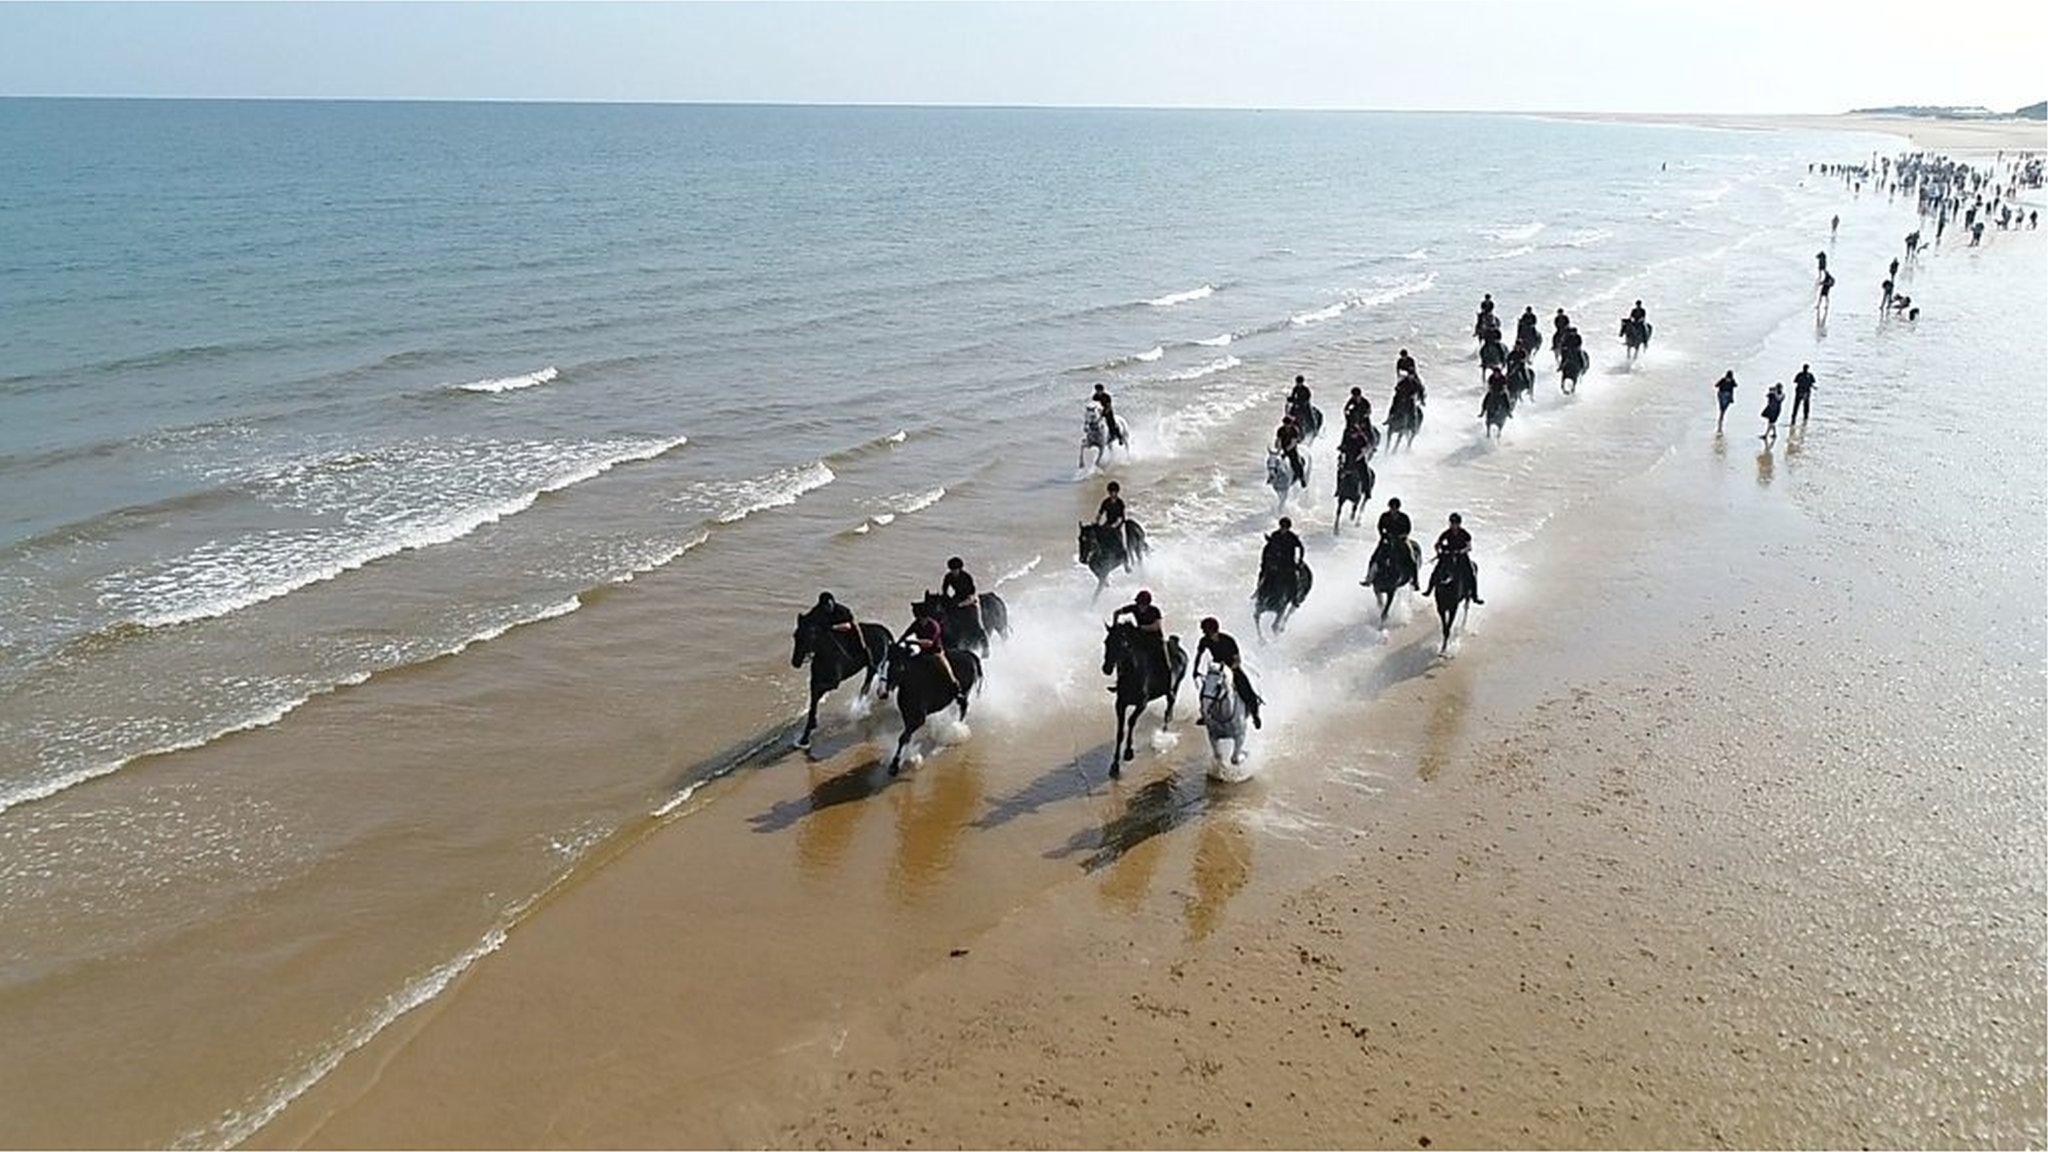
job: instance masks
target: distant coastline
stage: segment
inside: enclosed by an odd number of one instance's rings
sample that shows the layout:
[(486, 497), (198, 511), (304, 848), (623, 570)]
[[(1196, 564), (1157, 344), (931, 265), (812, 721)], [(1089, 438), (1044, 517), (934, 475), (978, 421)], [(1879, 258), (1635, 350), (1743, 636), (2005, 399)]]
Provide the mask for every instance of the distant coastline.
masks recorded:
[(1672, 124), (1740, 130), (1777, 130), (1868, 131), (1907, 137), (1917, 148), (1951, 152), (1968, 152), (2029, 149), (2048, 150), (2048, 121), (2010, 117), (1975, 119), (1953, 119), (1895, 114), (1852, 113), (1837, 115), (1743, 115), (1619, 113), (1557, 113), (1557, 118), (1614, 123)]

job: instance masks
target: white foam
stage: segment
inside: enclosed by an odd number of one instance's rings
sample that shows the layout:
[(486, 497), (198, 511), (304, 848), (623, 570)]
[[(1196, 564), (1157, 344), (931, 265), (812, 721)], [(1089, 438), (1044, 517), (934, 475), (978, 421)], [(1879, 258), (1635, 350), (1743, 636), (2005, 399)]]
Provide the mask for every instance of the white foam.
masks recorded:
[(1500, 243), (1521, 243), (1532, 239), (1546, 228), (1545, 223), (1533, 221), (1522, 225), (1504, 226), (1481, 230), (1482, 234)]
[(918, 512), (940, 501), (947, 493), (943, 486), (925, 492), (900, 498), (905, 501), (896, 508), (900, 513), (907, 514)]
[(1214, 291), (1213, 285), (1205, 284), (1198, 288), (1167, 295), (1146, 301), (1151, 307), (1169, 307), (1206, 298), (1212, 295)]
[(1371, 308), (1432, 289), (1438, 275), (1433, 271), (1399, 280), (1375, 292), (1361, 294), (1355, 298), (1354, 304), (1359, 307)]
[(1131, 359), (1141, 362), (1151, 362), (1159, 360), (1164, 354), (1164, 346), (1155, 346), (1149, 350), (1137, 354)]
[(549, 383), (557, 378), (558, 374), (556, 367), (550, 366), (533, 372), (514, 376), (487, 379), (455, 385), (456, 390), (475, 393), (498, 393), (526, 389)]
[(1334, 318), (1342, 314), (1349, 306), (1348, 301), (1340, 301), (1319, 309), (1290, 316), (1290, 323), (1296, 326), (1306, 326)]
[(715, 517), (720, 524), (736, 523), (757, 512), (790, 505), (807, 493), (831, 483), (836, 479), (835, 473), (821, 461), (805, 466), (782, 469), (743, 486), (739, 501)]
[(1208, 347), (1227, 347), (1234, 341), (1234, 334), (1226, 332), (1214, 337), (1193, 341), (1198, 345)]
[(1535, 250), (1533, 246), (1527, 245), (1522, 245), (1509, 249), (1487, 254), (1484, 259), (1493, 260), (1501, 260), (1517, 258), (1531, 253)]
[(1593, 246), (1611, 237), (1612, 233), (1608, 230), (1596, 228), (1579, 229), (1561, 243), (1565, 246), (1575, 248), (1583, 248)]
[(1192, 380), (1240, 366), (1242, 362), (1237, 356), (1225, 356), (1199, 366), (1170, 374), (1166, 379), (1178, 382)]
[(888, 443), (895, 444), (900, 444), (906, 441), (908, 435), (907, 430), (898, 430), (885, 438)]
[(1042, 560), (1042, 554), (1032, 556), (1030, 560), (999, 577), (995, 582), (994, 587), (1001, 587), (1031, 573), (1039, 566)]
[(633, 582), (635, 578), (665, 566), (709, 539), (709, 532), (701, 531), (695, 536), (679, 545), (658, 552), (631, 567), (623, 573), (610, 579), (612, 584), (627, 584)]
[[(588, 462), (521, 494), (436, 517), (402, 522), (388, 535), (350, 547), (324, 536), (284, 533), (204, 546), (157, 572), (136, 575), (119, 591), (123, 599), (171, 600), (170, 607), (134, 613), (129, 621), (148, 628), (168, 627), (221, 616), (321, 583), (391, 555), (448, 543), (530, 508), (541, 497), (600, 476), (618, 465), (652, 459), (687, 444), (685, 436), (620, 449)], [(279, 563), (295, 570), (271, 578), (270, 569)]]
[(1430, 254), (1428, 248), (1419, 248), (1412, 251), (1402, 254), (1401, 259), (1409, 261), (1418, 261), (1427, 259)]

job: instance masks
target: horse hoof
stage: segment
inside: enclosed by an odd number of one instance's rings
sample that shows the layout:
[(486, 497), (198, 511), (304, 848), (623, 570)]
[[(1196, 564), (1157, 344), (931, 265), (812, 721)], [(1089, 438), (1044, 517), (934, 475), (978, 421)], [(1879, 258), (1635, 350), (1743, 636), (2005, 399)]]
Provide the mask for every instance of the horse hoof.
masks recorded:
[(807, 749), (812, 745), (809, 736), (801, 736), (795, 742), (794, 747), (799, 750)]
[(1121, 774), (1121, 766), (1113, 759), (1109, 769), (1109, 776), (1112, 778), (1120, 778)]
[(900, 771), (900, 763), (891, 763), (888, 769), (888, 776), (893, 777), (898, 776)]
[(1133, 748), (1127, 748), (1123, 754), (1122, 760), (1127, 761), (1131, 761), (1135, 759), (1135, 752)]

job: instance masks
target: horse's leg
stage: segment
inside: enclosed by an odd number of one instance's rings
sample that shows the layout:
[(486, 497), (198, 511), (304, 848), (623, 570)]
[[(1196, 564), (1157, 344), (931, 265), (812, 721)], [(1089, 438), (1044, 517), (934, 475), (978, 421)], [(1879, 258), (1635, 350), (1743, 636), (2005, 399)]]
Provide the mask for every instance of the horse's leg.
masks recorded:
[[(899, 737), (893, 757), (887, 773), (892, 777), (899, 775), (901, 761), (906, 747), (917, 729), (906, 718), (905, 729)], [(917, 722), (921, 725), (922, 721)]]
[(1109, 773), (1112, 778), (1119, 777), (1121, 773), (1120, 761), (1124, 758), (1127, 706), (1120, 698), (1116, 704), (1117, 726), (1116, 736), (1112, 746), (1112, 757), (1109, 769)]
[(1124, 761), (1134, 760), (1135, 756), (1134, 744), (1135, 740), (1135, 733), (1144, 713), (1147, 709), (1149, 701), (1141, 701), (1135, 706), (1125, 730), (1125, 746), (1123, 756)]
[(810, 747), (811, 738), (817, 724), (817, 708), (823, 694), (814, 687), (812, 691), (805, 725), (794, 746), (800, 749)]

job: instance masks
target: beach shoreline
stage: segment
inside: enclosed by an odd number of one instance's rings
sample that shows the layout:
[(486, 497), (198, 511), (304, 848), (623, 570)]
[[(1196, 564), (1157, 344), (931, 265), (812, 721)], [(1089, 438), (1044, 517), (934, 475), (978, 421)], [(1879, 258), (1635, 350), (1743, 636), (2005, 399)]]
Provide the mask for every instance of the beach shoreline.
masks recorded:
[(1921, 117), (1864, 114), (1812, 115), (1754, 115), (1623, 113), (1545, 113), (1555, 118), (1590, 122), (1682, 125), (1729, 130), (1766, 131), (1796, 130), (1870, 132), (1906, 138), (1918, 149), (1932, 152), (1969, 153), (2048, 149), (2048, 122), (2009, 117), (1980, 120), (1949, 120)]
[[(711, 783), (679, 813), (585, 873), (429, 1005), (370, 1043), (255, 1136), (252, 1145), (849, 1145), (1378, 1146), (2042, 1145), (2044, 920), (2043, 706), (2039, 617), (1993, 631), (2048, 575), (2040, 512), (2041, 444), (2023, 444), (1924, 518), (1900, 520), (1881, 478), (1912, 466), (1882, 399), (1927, 378), (1912, 346), (1840, 320), (1825, 344), (1795, 315), (1740, 369), (1757, 383), (1803, 356), (1835, 358), (1811, 437), (1756, 451), (1749, 392), (1725, 439), (1697, 420), (1664, 461), (1575, 512), (1576, 528), (1516, 559), (1518, 586), (1592, 591), (1476, 618), (1455, 659), (1438, 662), (1426, 626), (1399, 631), (1356, 716), (1372, 747), (1304, 792), (1256, 782), (1235, 798), (1207, 791), (1190, 765), (1107, 784), (1081, 748), (1017, 792), (994, 786), (1013, 762), (977, 743), (949, 751), (891, 785), (858, 743)], [(1996, 438), (2031, 337), (1987, 330), (1935, 417), (1959, 447)], [(1921, 553), (1954, 554), (1985, 506), (2014, 526), (2013, 558), (1979, 596), (1909, 597)], [(2038, 238), (2019, 249), (1930, 265), (1919, 293), (2043, 304)], [(1918, 704), (2000, 699), (2007, 723), (1978, 726), (1976, 710)]]

